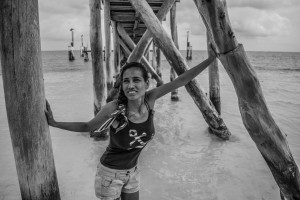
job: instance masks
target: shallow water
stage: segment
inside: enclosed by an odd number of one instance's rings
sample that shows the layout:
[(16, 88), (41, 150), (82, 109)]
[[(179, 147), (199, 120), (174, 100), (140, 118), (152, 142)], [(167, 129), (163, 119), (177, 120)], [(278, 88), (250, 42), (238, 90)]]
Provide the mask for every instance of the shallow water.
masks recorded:
[[(239, 111), (235, 91), (229, 78), (221, 65), (220, 72), (222, 111), (222, 117), (233, 135), (229, 141), (223, 141), (208, 132), (207, 125), (198, 109), (184, 88), (179, 89), (179, 102), (170, 102), (170, 94), (158, 100), (155, 106), (155, 119), (156, 134), (154, 138), (143, 151), (139, 160), (142, 170), (140, 199), (154, 200), (159, 199), (201, 199), (206, 200), (251, 199), (279, 200), (279, 190), (269, 169), (243, 125)], [(300, 118), (300, 105), (299, 101), (300, 91), (300, 53), (282, 53), (248, 52), (249, 58), (259, 78), (266, 101), (274, 119), (281, 129), (283, 133), (287, 134), (287, 139), (296, 163), (300, 165), (300, 130), (299, 126)], [(57, 121), (86, 121), (93, 117), (93, 99), (91, 62), (86, 63), (77, 55), (75, 62), (68, 62), (66, 52), (43, 52), (43, 59), (45, 86), (45, 91)], [(96, 141), (89, 137), (89, 133), (74, 133), (50, 127), (50, 131), (61, 197), (65, 200), (95, 199), (93, 185), (95, 170), (100, 157), (109, 141)], [(3, 90), (3, 83), (0, 79), (0, 200), (12, 200), (21, 199), (7, 122)], [(193, 67), (206, 57), (206, 52), (193, 51), (194, 60), (188, 64)], [(197, 77), (204, 91), (208, 91), (208, 79), (207, 70)], [(162, 63), (164, 80), (169, 81), (169, 66), (164, 59)]]

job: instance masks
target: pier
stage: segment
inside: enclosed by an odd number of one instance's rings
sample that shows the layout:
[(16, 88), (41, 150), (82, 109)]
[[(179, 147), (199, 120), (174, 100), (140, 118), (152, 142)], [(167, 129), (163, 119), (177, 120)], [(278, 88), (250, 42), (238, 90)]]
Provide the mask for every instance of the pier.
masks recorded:
[[(44, 113), (45, 105), (45, 99), (41, 61), (38, 9), (38, 0), (29, 1), (25, 4), (4, 0), (0, 9), (0, 15), (3, 19), (0, 24), (1, 63), (3, 75), (4, 89), (8, 119), (22, 199), (60, 199), (51, 143), (50, 133)], [(172, 68), (170, 79), (175, 79), (174, 71), (178, 76), (190, 68), (186, 60), (192, 57), (191, 53), (184, 58), (178, 50), (176, 20), (176, 6), (181, 2), (177, 0), (103, 0), (90, 0), (90, 38), (93, 75), (94, 103), (94, 114), (98, 113), (106, 102), (107, 97), (112, 88), (114, 81), (114, 75), (119, 72), (122, 62), (142, 62), (158, 85), (163, 84), (160, 72), (160, 52), (162, 52)], [(253, 69), (242, 44), (239, 44), (232, 28), (227, 10), (226, 1), (217, 0), (213, 1), (207, 1), (193, 0), (205, 24), (207, 31), (208, 44), (213, 46), (220, 55), (219, 59), (231, 79), (239, 101), (239, 108), (244, 125), (271, 171), (280, 189), (281, 198), (292, 200), (300, 199), (300, 179), (299, 170), (293, 158), (286, 140), (286, 136), (282, 133), (269, 111), (265, 101), (259, 81)], [(210, 87), (216, 91), (208, 96), (201, 88), (199, 83), (195, 80), (190, 81), (185, 87), (204, 118), (210, 131), (224, 140), (228, 140), (231, 134), (221, 116), (218, 72), (216, 64), (211, 69)], [(171, 9), (172, 37), (168, 35), (161, 23)], [(151, 44), (156, 62), (149, 63), (149, 51)], [(102, 36), (105, 32), (105, 63), (104, 61)], [(101, 12), (104, 12), (104, 31), (101, 27)], [(171, 95), (172, 100), (178, 99), (178, 94), (175, 90)], [(72, 34), (71, 51), (74, 44), (73, 37), (73, 29), (71, 29)], [(187, 40), (187, 47), (191, 46)], [(112, 45), (114, 50), (112, 55)]]

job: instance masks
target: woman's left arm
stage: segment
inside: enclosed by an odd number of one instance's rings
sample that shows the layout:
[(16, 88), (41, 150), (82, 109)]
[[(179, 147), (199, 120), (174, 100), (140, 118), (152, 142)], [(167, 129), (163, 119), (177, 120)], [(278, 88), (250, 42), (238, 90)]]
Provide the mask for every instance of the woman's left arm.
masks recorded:
[(149, 97), (150, 95), (152, 99), (157, 99), (174, 90), (185, 85), (194, 78), (213, 62), (215, 60), (216, 56), (217, 55), (213, 54), (211, 56), (196, 66), (188, 70), (179, 76), (174, 80), (168, 83), (162, 85), (149, 91)]

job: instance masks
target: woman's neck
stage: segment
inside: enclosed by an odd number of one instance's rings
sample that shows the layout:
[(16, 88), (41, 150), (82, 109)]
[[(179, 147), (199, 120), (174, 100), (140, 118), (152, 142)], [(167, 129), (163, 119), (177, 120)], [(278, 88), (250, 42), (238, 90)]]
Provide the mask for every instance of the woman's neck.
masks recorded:
[(133, 112), (139, 112), (140, 114), (142, 107), (142, 106), (144, 103), (144, 98), (140, 98), (140, 99), (129, 101), (131, 100), (128, 100), (127, 105), (127, 110)]

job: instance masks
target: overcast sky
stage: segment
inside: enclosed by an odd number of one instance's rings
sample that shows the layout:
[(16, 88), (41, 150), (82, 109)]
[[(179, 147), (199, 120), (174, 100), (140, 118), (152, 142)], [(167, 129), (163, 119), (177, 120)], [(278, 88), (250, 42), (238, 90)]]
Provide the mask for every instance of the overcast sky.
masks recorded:
[[(249, 51), (293, 51), (300, 52), (300, 0), (227, 0), (229, 17), (238, 42), (243, 44), (245, 49)], [(42, 50), (66, 50), (71, 40), (71, 35), (70, 28), (74, 28), (75, 49), (79, 49), (81, 42), (81, 35), (84, 35), (84, 44), (89, 46), (89, 17), (90, 13), (88, 0), (53, 0), (49, 1), (43, 0), (39, 0), (39, 7), (40, 26)], [(177, 16), (179, 44), (179, 49), (186, 49), (186, 44), (187, 30), (190, 34), (189, 40), (194, 49), (202, 50), (206, 50), (206, 30), (193, 1), (194, 0), (182, 0), (177, 5)], [(165, 29), (170, 33), (168, 19), (164, 24)]]

